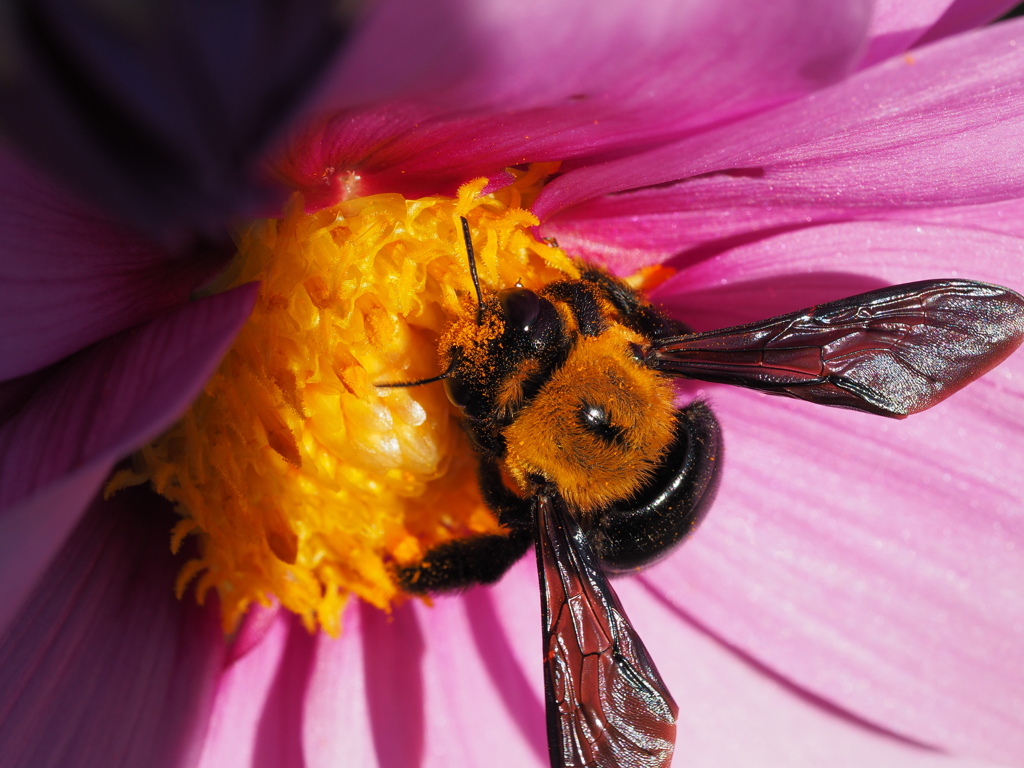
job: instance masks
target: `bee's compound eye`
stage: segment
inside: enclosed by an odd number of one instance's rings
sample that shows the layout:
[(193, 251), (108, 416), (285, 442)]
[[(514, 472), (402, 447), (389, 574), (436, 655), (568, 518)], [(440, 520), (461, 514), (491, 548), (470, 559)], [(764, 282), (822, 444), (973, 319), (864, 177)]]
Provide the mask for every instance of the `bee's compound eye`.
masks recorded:
[(467, 386), (465, 382), (458, 378), (444, 378), (443, 383), (445, 391), (450, 402), (457, 407), (464, 410), (472, 401), (472, 393), (471, 388)]
[(500, 291), (497, 297), (502, 307), (507, 325), (524, 333), (529, 332), (535, 323), (540, 312), (541, 302), (539, 296), (531, 290), (523, 288), (513, 288)]

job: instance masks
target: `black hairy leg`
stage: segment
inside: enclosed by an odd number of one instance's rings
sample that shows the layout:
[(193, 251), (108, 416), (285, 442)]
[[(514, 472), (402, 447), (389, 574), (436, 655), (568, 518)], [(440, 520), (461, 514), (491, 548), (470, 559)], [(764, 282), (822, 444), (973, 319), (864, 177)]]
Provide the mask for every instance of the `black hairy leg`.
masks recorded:
[(515, 562), (522, 558), (533, 542), (533, 536), (527, 531), (513, 531), (508, 535), (492, 534), (452, 540), (431, 549), (418, 564), (395, 569), (397, 580), (402, 589), (413, 594), (424, 594), (460, 590), (474, 585), (494, 583), (502, 577)]
[(487, 459), (481, 461), (478, 471), (479, 486), (486, 504), (495, 513), (499, 523), (509, 531), (508, 535), (496, 534), (481, 535), (450, 541), (430, 549), (419, 563), (396, 569), (397, 580), (402, 589), (412, 594), (421, 594), (459, 590), (478, 584), (490, 584), (500, 579), (508, 569), (524, 555), (533, 541), (532, 518), (532, 504), (511, 491), (505, 484), (498, 465)]

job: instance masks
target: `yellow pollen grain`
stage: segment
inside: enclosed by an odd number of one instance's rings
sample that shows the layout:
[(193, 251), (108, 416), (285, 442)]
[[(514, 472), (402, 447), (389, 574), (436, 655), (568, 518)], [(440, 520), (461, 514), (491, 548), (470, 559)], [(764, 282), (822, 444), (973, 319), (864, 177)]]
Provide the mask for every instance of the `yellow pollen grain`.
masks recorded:
[(500, 530), (476, 488), (474, 455), (440, 383), (412, 388), (377, 388), (377, 384), (430, 377), (439, 373), (436, 344), (451, 319), (477, 310), (458, 216), (469, 218), (484, 292), (517, 284), (534, 288), (577, 270), (561, 251), (529, 234), (537, 220), (521, 207), (535, 196), (548, 168), (521, 173), (515, 185), (482, 197), (483, 179), (465, 185), (455, 198), (433, 197), (410, 201), (392, 193), (352, 199), (311, 214), (304, 213), (301, 198), (292, 199), (282, 219), (256, 221), (238, 237), (239, 254), (213, 291), (259, 280), (260, 290), (253, 314), (200, 397), (176, 426), (133, 456), (133, 468), (113, 477), (107, 491), (144, 481), (173, 502), (182, 518), (170, 535), (174, 551), (193, 538), (199, 554), (179, 572), (178, 595), (193, 587), (200, 602), (211, 588), (218, 593), (225, 631), (232, 631), (251, 604), (276, 602), (300, 615), (308, 627), (338, 634), (341, 613), (351, 593), (385, 610), (401, 595), (390, 573), (392, 565), (416, 562), (428, 548), (451, 538)]

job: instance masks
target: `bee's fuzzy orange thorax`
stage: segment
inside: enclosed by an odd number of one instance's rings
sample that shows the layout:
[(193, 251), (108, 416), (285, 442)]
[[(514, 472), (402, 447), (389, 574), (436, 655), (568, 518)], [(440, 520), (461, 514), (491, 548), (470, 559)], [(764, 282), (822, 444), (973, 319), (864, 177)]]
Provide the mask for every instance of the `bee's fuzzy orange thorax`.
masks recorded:
[[(629, 353), (629, 343), (642, 343), (644, 339), (622, 326), (616, 325), (598, 336), (581, 338), (567, 360), (506, 430), (507, 455), (506, 462), (512, 477), (525, 488), (531, 475), (538, 475), (555, 484), (568, 502), (584, 513), (629, 497), (641, 487), (671, 443), (673, 437), (674, 391), (670, 381), (636, 361)], [(580, 412), (588, 405), (606, 410), (614, 430), (614, 439), (602, 439), (581, 423)]]

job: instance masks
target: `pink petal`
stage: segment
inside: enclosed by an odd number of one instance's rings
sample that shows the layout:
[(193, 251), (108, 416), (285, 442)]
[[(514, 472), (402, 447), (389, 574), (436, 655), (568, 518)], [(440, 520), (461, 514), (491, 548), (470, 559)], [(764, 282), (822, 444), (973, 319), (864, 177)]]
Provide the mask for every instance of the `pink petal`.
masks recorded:
[[(659, 263), (684, 264), (774, 233), (824, 222), (854, 219), (940, 225), (1024, 237), (1024, 197), (978, 205), (956, 205), (945, 207), (917, 207), (845, 208), (807, 202), (788, 205), (784, 203), (758, 204), (759, 190), (752, 184), (723, 175), (714, 179), (700, 180), (674, 185), (671, 189), (651, 188), (620, 195), (611, 195), (573, 208), (545, 223), (540, 232), (556, 239), (561, 247), (577, 257), (596, 261), (621, 274), (631, 274), (639, 268)], [(713, 192), (716, 184), (736, 203), (732, 206)], [(681, 210), (666, 211), (674, 206)]]
[(58, 367), (24, 406), (0, 427), (0, 573), (0, 582), (6, 586), (0, 599), (0, 632), (77, 521), (88, 500), (94, 496), (114, 462), (173, 423), (202, 388), (250, 312), (256, 288), (250, 285), (175, 309), (142, 326), (105, 341)]
[(389, 616), (363, 602), (347, 611), (343, 637), (335, 642), (323, 636), (318, 644), (315, 667), (316, 673), (310, 682), (304, 736), (309, 766), (360, 765), (378, 765), (387, 768), (422, 765), (424, 756), (424, 718), (430, 704), (425, 700), (423, 684), (424, 644), (420, 620), (411, 603), (395, 607)]
[(279, 613), (261, 642), (252, 648), (250, 653), (225, 670), (221, 675), (217, 684), (214, 702), (198, 765), (202, 768), (229, 768), (254, 765), (256, 743), (264, 709), (277, 672), (281, 665), (289, 633), (290, 616)]
[[(539, 594), (533, 577), (536, 568), (529, 558), (524, 558), (518, 579), (506, 577), (510, 586), (517, 581), (525, 586), (516, 590), (521, 607), (529, 609), (529, 621), (519, 626), (526, 630), (520, 642), (531, 639), (532, 654), (526, 656), (510, 642), (488, 643), (502, 637), (507, 628), (499, 623), (494, 598), (478, 597), (474, 600), (453, 597), (437, 603), (434, 609), (421, 609), (426, 650), (423, 667), (427, 719), (425, 768), (441, 768), (452, 765), (485, 765), (496, 756), (507, 766), (546, 764), (547, 750), (543, 714), (543, 697), (536, 672), (539, 641)], [(437, 712), (448, 712), (447, 723), (430, 715)]]
[(909, 49), (947, 10), (956, 0), (919, 0), (909, 3), (898, 0), (882, 0), (876, 3), (869, 32), (869, 43), (859, 67), (864, 68)]
[[(908, 213), (904, 220), (933, 224), (946, 225), (960, 229), (977, 229), (992, 232), (1024, 237), (1024, 197), (977, 206), (958, 206), (946, 208), (924, 209)], [(892, 211), (889, 218), (897, 218), (899, 211)]]
[(198, 763), (199, 768), (250, 768), (254, 766), (304, 766), (300, 740), (304, 716), (303, 695), (313, 659), (314, 637), (303, 628), (295, 616), (286, 612), (278, 612), (260, 643), (223, 673), (218, 685), (209, 726)]
[(0, 149), (0, 302), (0, 380), (17, 376), (47, 365), (102, 338), (153, 317), (172, 306), (179, 305), (214, 266), (199, 259), (173, 259), (143, 239), (87, 208), (8, 152)]
[(213, 685), (224, 652), (216, 604), (200, 609), (191, 598), (179, 602), (173, 595), (174, 578), (181, 563), (170, 555), (167, 536), (174, 519), (169, 505), (146, 491), (137, 489), (122, 493), (110, 502), (96, 501), (37, 586), (36, 591), (0, 643), (0, 752), (5, 766), (66, 766), (108, 768), (115, 766), (186, 767), (194, 763), (212, 699)]
[[(1024, 238), (985, 231), (935, 225), (883, 221), (879, 222), (851, 222), (817, 226), (767, 237), (688, 264), (653, 295), (662, 306), (699, 330), (715, 328), (779, 314), (874, 287), (928, 278), (957, 277), (1004, 284), (1019, 291), (1024, 289), (1019, 265), (1024, 261)], [(745, 294), (740, 301), (707, 298), (708, 294), (725, 291)], [(835, 283), (827, 292), (817, 286), (823, 280)], [(762, 285), (756, 296), (748, 287), (752, 285)]]
[[(341, 637), (335, 641), (321, 637), (317, 645), (313, 673), (310, 679), (304, 704), (305, 717), (303, 737), (307, 768), (325, 768), (340, 765), (364, 766), (372, 768), (383, 765), (378, 757), (375, 740), (381, 736), (374, 729), (368, 701), (369, 691), (377, 682), (370, 677), (366, 663), (366, 640), (363, 626), (371, 608), (354, 603), (346, 610)], [(388, 650), (394, 653), (409, 628), (408, 618), (392, 633), (396, 638), (388, 644)], [(423, 702), (413, 697), (414, 689), (410, 686), (408, 699), (396, 701), (397, 706), (421, 707)], [(400, 738), (395, 734), (394, 743), (408, 741), (405, 729), (419, 724), (399, 720)], [(421, 646), (414, 639), (407, 649), (414, 663), (418, 663)], [(384, 688), (377, 695), (400, 695), (401, 691)]]
[[(941, 225), (1024, 237), (1024, 197), (977, 205), (955, 205), (944, 207), (843, 207), (809, 200), (792, 204), (769, 200), (752, 184), (722, 175), (714, 180), (696, 180), (673, 186), (670, 190), (653, 188), (625, 194), (608, 196), (571, 209), (544, 224), (540, 231), (546, 236), (555, 238), (563, 249), (580, 258), (598, 261), (619, 274), (631, 274), (639, 268), (657, 263), (686, 264), (748, 241), (779, 232), (818, 223), (853, 219)], [(681, 209), (674, 212), (663, 210), (674, 206)], [(730, 206), (724, 197), (732, 198), (735, 204)], [(724, 195), (716, 195), (716, 186)]]
[(790, 0), (760, 6), (736, 0), (682, 4), (666, 0), (631, 5), (575, 0), (552, 6), (539, 0), (513, 3), (490, 0), (426, 6), (407, 0), (393, 0), (381, 4), (335, 79), (325, 88), (313, 129), (296, 142), (283, 174), (309, 194), (331, 189), (337, 171), (358, 169), (365, 189), (413, 191), (446, 188), (472, 177), (493, 174), (508, 165), (537, 160), (560, 160), (627, 148), (668, 135), (674, 136), (800, 95), (844, 76), (857, 56), (870, 13), (866, 3), (856, 0), (814, 4)]
[[(682, 552), (650, 572), (666, 599), (765, 668), (842, 711), (913, 740), (966, 755), (1018, 764), (1024, 756), (1024, 525), (1020, 502), (1024, 489), (1018, 458), (1024, 453), (1024, 355), (1016, 354), (994, 371), (933, 410), (900, 423), (726, 388), (706, 386), (707, 395), (722, 423), (726, 449), (722, 487), (712, 515)], [(852, 292), (868, 285), (954, 275), (1011, 284), (1020, 290), (1021, 240), (981, 232), (891, 224), (844, 224), (797, 231), (738, 248), (684, 270), (663, 292), (676, 314), (700, 327), (745, 320), (833, 298), (844, 274)]]
[(278, 624), (282, 610), (275, 601), (270, 607), (254, 604), (249, 608), (242, 621), (241, 625), (235, 633), (228, 650), (227, 664), (233, 664), (261, 645), (266, 637)]
[(983, 203), (1024, 196), (1024, 152), (1018, 139), (1024, 129), (1024, 21), (1014, 21), (942, 42), (862, 72), (839, 85), (770, 112), (639, 155), (567, 173), (546, 187), (533, 209), (543, 219), (575, 203), (614, 191), (632, 189), (707, 174), (726, 174), (726, 181), (715, 177), (687, 181), (680, 192), (694, 195), (694, 207), (766, 206), (781, 205), (810, 207), (809, 215), (826, 205), (841, 214), (848, 210)]
[[(366, 605), (347, 613), (343, 637), (337, 641), (321, 640), (306, 706), (306, 757), (309, 768), (343, 765), (361, 765), (394, 768), (464, 765), (513, 766), (548, 765), (539, 660), (539, 598), (532, 558), (525, 558), (497, 589), (510, 589), (515, 599), (499, 605), (491, 590), (471, 590), (467, 595), (436, 598), (433, 609), (407, 604), (394, 610), (392, 620)], [(527, 622), (511, 634), (501, 609), (511, 606), (526, 609)]]
[(661, 595), (670, 575), (661, 573), (617, 580), (614, 584), (630, 617), (643, 638), (680, 707), (675, 764), (692, 768), (720, 768), (725, 765), (747, 768), (821, 768), (987, 768), (996, 766), (919, 747), (847, 716), (762, 667), (756, 661), (712, 636)]
[[(547, 768), (541, 669), (539, 601), (533, 556), (528, 554), (497, 586), (435, 600), (435, 608), (416, 608), (417, 622), (398, 616), (393, 624), (364, 605), (347, 612), (344, 634), (338, 642), (321, 638), (306, 705), (305, 765), (312, 768), (346, 765), (413, 768), (460, 765), (485, 765), (491, 768)], [(834, 710), (707, 634), (659, 594), (661, 580), (626, 578), (614, 582), (631, 617), (647, 644), (681, 708), (676, 762), (694, 768), (726, 766), (808, 768), (828, 765), (840, 768), (984, 768), (983, 764), (922, 749)], [(407, 685), (393, 690), (379, 726), (387, 731), (374, 748), (372, 717), (366, 703), (368, 690), (380, 686), (388, 690), (403, 679)], [(222, 763), (206, 762), (203, 766), (249, 765), (245, 744), (239, 739), (240, 760), (233, 760), (226, 749)], [(381, 665), (365, 666), (370, 642), (382, 642)], [(253, 720), (240, 696), (237, 718)], [(383, 662), (390, 656), (403, 672), (396, 673)], [(395, 754), (420, 743), (420, 751)], [(367, 636), (367, 620), (378, 626)], [(263, 700), (254, 685), (252, 698)]]

